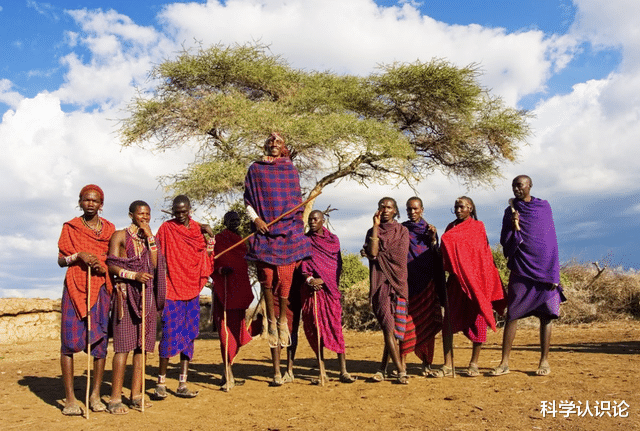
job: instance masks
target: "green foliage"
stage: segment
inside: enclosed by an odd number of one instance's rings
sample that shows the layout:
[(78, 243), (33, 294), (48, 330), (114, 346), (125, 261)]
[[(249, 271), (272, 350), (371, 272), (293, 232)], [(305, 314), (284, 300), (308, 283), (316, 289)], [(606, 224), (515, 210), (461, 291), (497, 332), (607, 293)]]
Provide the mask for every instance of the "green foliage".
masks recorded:
[(167, 191), (185, 193), (195, 200), (209, 206), (236, 199), (242, 189), (246, 167), (263, 153), (262, 142), (273, 131), (279, 131), (285, 138), (305, 190), (319, 190), (342, 177), (364, 184), (404, 181), (412, 185), (437, 169), (468, 183), (489, 183), (500, 174), (500, 165), (515, 160), (518, 143), (528, 135), (527, 114), (507, 107), (478, 84), (479, 70), (473, 65), (462, 69), (442, 60), (384, 65), (367, 77), (295, 69), (263, 45), (216, 46), (183, 52), (174, 60), (164, 61), (150, 73), (159, 83), (153, 94), (141, 94), (128, 108), (130, 115), (122, 120), (120, 131), (123, 145), (150, 144), (156, 151), (187, 144), (195, 147), (196, 159), (183, 173), (162, 179)]
[(369, 275), (369, 269), (363, 263), (359, 254), (353, 253), (343, 250), (342, 253), (342, 270), (339, 287), (342, 293), (346, 291), (356, 284), (368, 279)]
[(496, 244), (491, 249), (495, 265), (498, 270), (502, 283), (506, 288), (509, 279), (510, 271), (507, 267), (507, 260), (503, 253), (503, 249), (500, 244)]

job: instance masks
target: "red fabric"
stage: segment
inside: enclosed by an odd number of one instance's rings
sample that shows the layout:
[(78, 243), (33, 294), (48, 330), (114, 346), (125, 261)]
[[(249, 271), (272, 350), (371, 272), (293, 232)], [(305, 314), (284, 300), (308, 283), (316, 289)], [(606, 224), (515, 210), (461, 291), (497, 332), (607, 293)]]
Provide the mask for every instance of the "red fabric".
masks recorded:
[(273, 292), (274, 298), (288, 298), (291, 288), (293, 280), (293, 274), (297, 264), (297, 262), (285, 265), (276, 266), (264, 262), (258, 261), (256, 265), (259, 283), (261, 284), (262, 288), (272, 288)]
[[(226, 296), (226, 304), (225, 308), (228, 310), (247, 309), (250, 305), (254, 298), (248, 274), (248, 265), (244, 257), (247, 251), (247, 246), (243, 243), (214, 260), (214, 271), (212, 275), (214, 291), (219, 301), (224, 302)], [(216, 255), (241, 240), (241, 236), (226, 229), (216, 235), (215, 254)], [(227, 291), (225, 296), (225, 276), (219, 274), (217, 269), (227, 267), (234, 269), (232, 273), (227, 275)]]
[(167, 299), (184, 301), (192, 299), (199, 295), (212, 271), (213, 261), (213, 255), (209, 256), (206, 250), (206, 243), (199, 224), (190, 218), (188, 227), (174, 220), (165, 221), (160, 227), (157, 234), (162, 252), (165, 257), (167, 266)]
[[(107, 220), (100, 218), (102, 225), (102, 230), (98, 233), (84, 225), (80, 216), (64, 223), (58, 244), (59, 250), (59, 256), (66, 257), (81, 252), (93, 253), (99, 259), (106, 273), (101, 276), (92, 271), (91, 284), (91, 295), (90, 302), (92, 307), (97, 301), (100, 288), (103, 284), (106, 284), (108, 294), (111, 295), (112, 289), (111, 281), (107, 274), (106, 260), (108, 252), (110, 236), (115, 232), (115, 226)], [(65, 278), (65, 282), (76, 313), (79, 318), (84, 318), (87, 313), (86, 297), (87, 293), (87, 268), (81, 260), (77, 261), (68, 267)]]
[(221, 347), (221, 354), (224, 361), (225, 347), (228, 340), (228, 363), (233, 364), (235, 358), (241, 346), (248, 344), (252, 339), (251, 334), (248, 332), (245, 321), (245, 310), (228, 310), (226, 313), (226, 326), (224, 319), (225, 315), (222, 303), (216, 300), (213, 306), (213, 314), (219, 333), (219, 339)]
[(492, 329), (496, 331), (495, 321), (492, 309), (492, 302), (504, 299), (502, 285), (488, 242), (484, 224), (470, 217), (463, 222), (448, 229), (443, 235), (441, 240), (444, 263), (444, 269), (455, 276), (464, 295), (477, 304), (481, 314)]

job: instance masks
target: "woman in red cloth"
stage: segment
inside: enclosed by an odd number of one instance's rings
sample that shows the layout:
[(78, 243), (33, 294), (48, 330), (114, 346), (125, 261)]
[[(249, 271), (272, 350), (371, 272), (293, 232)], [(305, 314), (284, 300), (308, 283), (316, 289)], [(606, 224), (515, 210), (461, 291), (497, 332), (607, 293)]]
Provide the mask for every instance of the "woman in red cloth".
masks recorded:
[(443, 330), (443, 345), (445, 360), (443, 367), (430, 373), (430, 377), (442, 377), (452, 375), (453, 371), (453, 334), (462, 331), (473, 343), (472, 355), (467, 371), (467, 376), (474, 377), (480, 374), (477, 365), (482, 344), (486, 341), (487, 325), (496, 331), (493, 307), (497, 310), (504, 309), (502, 284), (489, 246), (484, 224), (478, 220), (474, 203), (470, 198), (463, 196), (456, 200), (454, 208), (456, 219), (448, 225), (441, 239), (444, 268), (449, 274), (446, 287), (447, 303), (445, 307), (445, 320)]
[[(65, 278), (61, 307), (61, 366), (65, 395), (65, 405), (62, 412), (65, 415), (82, 415), (82, 411), (76, 401), (73, 382), (74, 376), (73, 354), (87, 349), (87, 337), (90, 340), (90, 354), (94, 356), (94, 385), (87, 408), (97, 412), (106, 410), (106, 406), (100, 401), (100, 389), (104, 371), (108, 340), (108, 317), (112, 287), (107, 272), (106, 260), (109, 244), (109, 240), (115, 229), (113, 224), (99, 216), (104, 200), (104, 194), (99, 186), (91, 184), (82, 188), (79, 195), (79, 205), (83, 212), (81, 216), (64, 223), (58, 245), (59, 249), (58, 262), (60, 267), (68, 267)], [(90, 310), (87, 310), (88, 274), (89, 266), (91, 270)], [(87, 335), (87, 316), (89, 312), (91, 317), (91, 325), (89, 337)]]

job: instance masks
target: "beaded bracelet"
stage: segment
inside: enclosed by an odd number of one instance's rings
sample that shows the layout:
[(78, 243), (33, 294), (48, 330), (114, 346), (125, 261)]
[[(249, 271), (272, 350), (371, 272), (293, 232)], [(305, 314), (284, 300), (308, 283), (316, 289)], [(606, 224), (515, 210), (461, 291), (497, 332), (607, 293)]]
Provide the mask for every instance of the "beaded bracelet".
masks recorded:
[(67, 266), (69, 266), (76, 261), (78, 257), (78, 253), (74, 253), (73, 255), (67, 256), (64, 258)]
[(121, 269), (119, 273), (119, 277), (122, 278), (133, 280), (135, 280), (137, 273), (138, 272), (126, 270), (125, 269)]

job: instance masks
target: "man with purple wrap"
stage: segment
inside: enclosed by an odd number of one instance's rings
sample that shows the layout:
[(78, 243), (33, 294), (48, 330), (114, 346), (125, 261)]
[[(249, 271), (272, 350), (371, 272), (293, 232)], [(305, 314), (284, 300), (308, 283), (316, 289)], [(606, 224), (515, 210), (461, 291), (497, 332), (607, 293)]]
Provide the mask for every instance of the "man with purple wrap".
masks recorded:
[(504, 330), (501, 363), (489, 373), (495, 376), (509, 373), (508, 361), (517, 328), (517, 320), (525, 317), (534, 316), (540, 318), (540, 334), (541, 356), (536, 374), (542, 376), (550, 374), (548, 359), (550, 345), (552, 320), (558, 318), (560, 303), (566, 300), (560, 285), (560, 278), (558, 246), (551, 208), (547, 201), (531, 196), (532, 179), (525, 175), (519, 175), (511, 182), (515, 199), (510, 201), (510, 207), (505, 209), (501, 234), (501, 242), (504, 254), (508, 261), (507, 265), (511, 272), (509, 280), (507, 322)]

